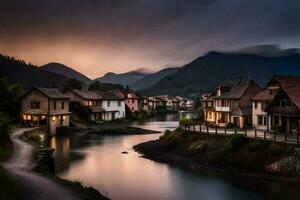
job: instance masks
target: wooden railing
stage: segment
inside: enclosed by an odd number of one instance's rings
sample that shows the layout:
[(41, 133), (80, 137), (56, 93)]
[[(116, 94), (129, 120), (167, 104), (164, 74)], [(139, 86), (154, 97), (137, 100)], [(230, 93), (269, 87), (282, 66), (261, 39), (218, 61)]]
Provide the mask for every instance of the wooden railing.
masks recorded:
[(181, 125), (178, 127), (184, 130), (189, 131), (196, 133), (203, 134), (227, 135), (234, 134), (242, 134), (249, 138), (260, 139), (268, 141), (283, 142), (300, 144), (300, 134), (298, 130), (296, 133), (279, 133), (274, 131), (270, 131), (255, 129), (246, 129), (219, 127), (210, 127), (203, 124), (192, 124), (194, 125), (184, 126)]

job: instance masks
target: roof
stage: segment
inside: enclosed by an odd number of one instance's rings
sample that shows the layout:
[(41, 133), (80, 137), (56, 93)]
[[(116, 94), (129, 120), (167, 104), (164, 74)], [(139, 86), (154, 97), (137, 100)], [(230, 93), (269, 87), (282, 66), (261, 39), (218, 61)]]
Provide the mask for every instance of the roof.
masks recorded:
[(300, 108), (300, 84), (297, 86), (283, 86), (282, 88), (284, 91), (295, 105), (299, 108)]
[(51, 99), (69, 99), (69, 97), (61, 92), (58, 88), (47, 88), (37, 87), (33, 89), (36, 90), (34, 89), (38, 90), (39, 91), (46, 96)]
[(118, 95), (113, 91), (105, 91), (107, 92), (103, 92), (99, 93), (103, 99), (104, 100), (122, 100), (125, 98), (121, 98), (123, 97)]
[(121, 98), (123, 99), (126, 98), (134, 99), (138, 99), (140, 98), (134, 91), (130, 90), (124, 90), (116, 89), (112, 91), (116, 94), (114, 95), (116, 95)]
[(243, 107), (238, 106), (234, 108), (232, 112), (232, 115), (237, 115), (241, 116), (246, 115), (251, 115), (252, 111), (252, 107), (251, 106)]
[(224, 92), (220, 95), (222, 96), (216, 96), (213, 98), (218, 99), (237, 99), (241, 98), (241, 97), (247, 89), (251, 83), (255, 83), (254, 82), (253, 80), (239, 80), (241, 81), (237, 81), (230, 90), (229, 92)]
[(83, 90), (73, 89), (70, 91), (72, 91), (84, 99), (91, 100), (101, 100), (102, 98), (97, 92), (93, 91)]
[(271, 95), (270, 90), (266, 90), (268, 89), (264, 90), (258, 93), (252, 100), (263, 101), (272, 101), (277, 93), (276, 91), (276, 93), (272, 93)]
[(155, 97), (148, 97), (148, 100), (154, 102), (161, 101), (159, 100)]
[(292, 76), (274, 76), (269, 82), (267, 85), (267, 87), (274, 86), (296, 86), (300, 85), (300, 77)]

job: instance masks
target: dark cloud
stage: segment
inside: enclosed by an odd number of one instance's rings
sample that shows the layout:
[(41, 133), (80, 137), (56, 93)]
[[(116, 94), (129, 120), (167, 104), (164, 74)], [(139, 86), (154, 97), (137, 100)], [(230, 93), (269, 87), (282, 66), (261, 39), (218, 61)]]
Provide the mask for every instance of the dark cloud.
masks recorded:
[[(53, 0), (28, 0), (24, 1), (18, 0), (1, 0), (0, 15), (0, 50), (7, 53), (23, 57), (39, 64), (57, 59), (67, 64), (76, 64), (82, 66), (81, 71), (88, 73), (93, 68), (92, 74), (102, 74), (111, 66), (116, 71), (125, 71), (132, 68), (181, 64), (210, 50), (217, 49), (230, 49), (248, 45), (264, 43), (276, 43), (288, 47), (297, 47), (300, 42), (300, 1), (268, 0), (184, 0)], [(78, 59), (81, 55), (83, 60)]]

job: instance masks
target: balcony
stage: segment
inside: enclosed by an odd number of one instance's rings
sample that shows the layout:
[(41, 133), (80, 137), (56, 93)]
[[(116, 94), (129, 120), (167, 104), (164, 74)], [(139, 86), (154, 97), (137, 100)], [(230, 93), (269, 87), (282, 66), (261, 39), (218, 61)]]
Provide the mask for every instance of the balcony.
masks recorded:
[(230, 111), (230, 107), (222, 107), (216, 106), (215, 109), (215, 111), (224, 112), (229, 112)]

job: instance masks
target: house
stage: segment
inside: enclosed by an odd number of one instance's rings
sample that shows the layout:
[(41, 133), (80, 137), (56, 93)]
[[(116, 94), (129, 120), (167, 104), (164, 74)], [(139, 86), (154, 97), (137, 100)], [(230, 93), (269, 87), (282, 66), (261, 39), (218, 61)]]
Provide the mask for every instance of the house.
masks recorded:
[(268, 84), (267, 87), (272, 88), (276, 92), (271, 102), (267, 106), (265, 110), (267, 114), (267, 118), (269, 123), (268, 128), (271, 130), (280, 132), (293, 133), (299, 131), (300, 115), (300, 77), (276, 76), (274, 76)]
[(127, 108), (130, 112), (138, 112), (139, 110), (139, 103), (140, 99), (139, 95), (137, 95), (134, 91), (130, 90), (124, 90), (116, 89), (118, 90), (114, 90), (114, 93), (121, 98), (125, 99), (125, 104)]
[(69, 109), (69, 97), (61, 92), (58, 88), (46, 88), (36, 87), (28, 92), (22, 97), (21, 102), (21, 119), (22, 125), (38, 126), (43, 125), (47, 125), (48, 132), (52, 134), (56, 133), (56, 128), (63, 126), (69, 126), (69, 118), (70, 114)]
[(149, 111), (149, 102), (148, 97), (144, 96), (142, 96), (141, 98), (140, 96), (139, 103), (139, 110), (142, 111)]
[(186, 107), (187, 99), (184, 98), (180, 96), (178, 96), (174, 97), (180, 101), (179, 103), (179, 107), (182, 109), (185, 109)]
[(72, 106), (76, 106), (76, 104), (89, 108), (91, 112), (92, 113), (90, 118), (92, 121), (101, 120), (102, 120), (102, 117), (105, 112), (105, 109), (103, 109), (102, 104), (102, 98), (98, 93), (94, 91), (83, 90), (73, 89), (69, 89), (65, 94), (70, 98), (70, 102)]
[(102, 97), (102, 107), (105, 111), (102, 115), (102, 120), (106, 121), (110, 121), (116, 119), (126, 118), (125, 101), (125, 99), (117, 95), (112, 91), (108, 91), (106, 92), (102, 92), (98, 94)]
[(186, 104), (186, 108), (189, 109), (193, 109), (194, 105), (194, 101), (192, 100), (187, 100)]
[(156, 110), (159, 100), (155, 97), (148, 97), (148, 104), (149, 110), (153, 111)]
[(216, 91), (216, 95), (207, 99), (204, 104), (204, 118), (206, 122), (214, 124), (218, 126), (226, 126), (231, 123), (238, 127), (243, 128), (250, 125), (252, 120), (252, 98), (262, 89), (252, 80), (240, 80), (231, 85), (219, 86)]

